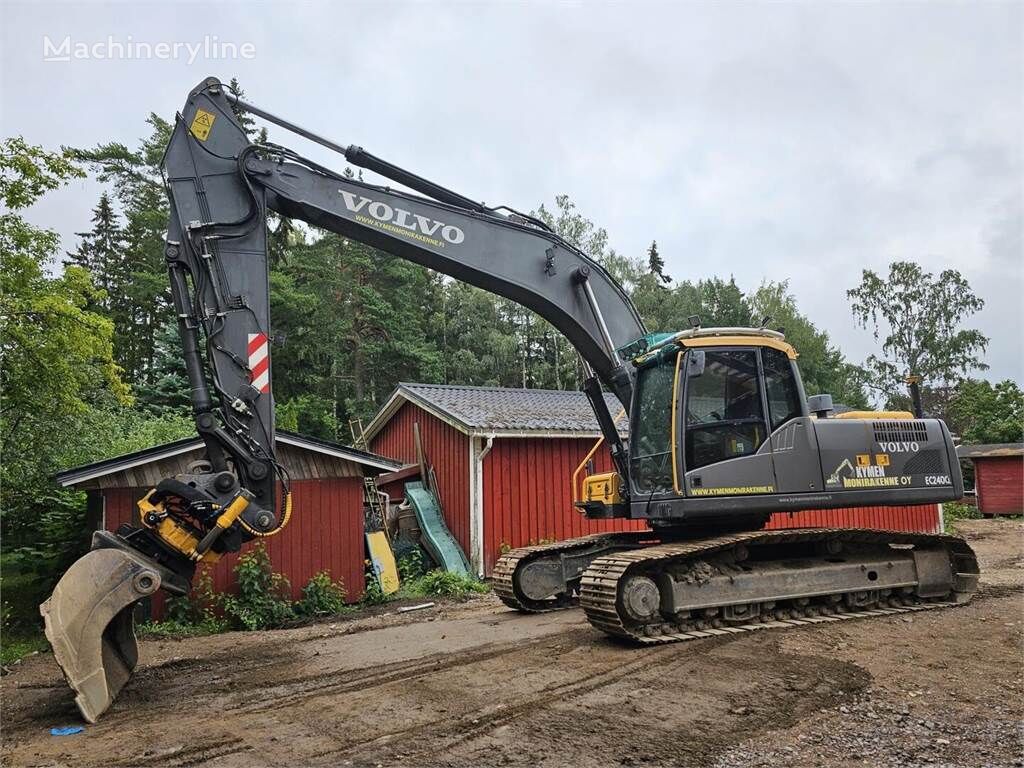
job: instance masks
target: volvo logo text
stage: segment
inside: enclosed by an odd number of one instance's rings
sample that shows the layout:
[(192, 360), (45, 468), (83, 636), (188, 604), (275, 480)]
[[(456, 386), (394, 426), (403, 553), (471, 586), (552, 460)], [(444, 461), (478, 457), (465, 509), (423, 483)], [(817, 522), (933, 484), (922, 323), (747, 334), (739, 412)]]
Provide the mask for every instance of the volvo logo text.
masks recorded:
[(417, 214), (359, 195), (343, 190), (339, 190), (347, 209), (353, 213), (360, 213), (364, 211), (375, 220), (388, 223), (430, 237), (436, 237), (438, 233), (449, 244), (461, 244), (465, 239), (465, 234), (460, 228)]

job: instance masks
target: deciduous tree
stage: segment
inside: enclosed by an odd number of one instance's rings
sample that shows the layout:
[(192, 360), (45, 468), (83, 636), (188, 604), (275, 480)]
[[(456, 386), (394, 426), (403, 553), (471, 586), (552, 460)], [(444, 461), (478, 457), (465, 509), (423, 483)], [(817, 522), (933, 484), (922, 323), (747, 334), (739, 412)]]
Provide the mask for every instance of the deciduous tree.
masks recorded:
[(988, 367), (982, 358), (989, 340), (979, 330), (963, 328), (963, 323), (983, 307), (984, 301), (974, 294), (967, 280), (957, 270), (944, 270), (936, 276), (913, 262), (899, 261), (891, 264), (888, 275), (882, 277), (870, 270), (863, 270), (860, 285), (847, 291), (855, 320), (863, 327), (872, 331), (875, 339), (881, 342), (881, 355), (870, 354), (865, 364), (870, 385), (890, 400), (905, 391), (903, 385), (906, 375), (921, 376), (923, 386), (939, 387), (955, 382), (972, 370), (984, 370)]

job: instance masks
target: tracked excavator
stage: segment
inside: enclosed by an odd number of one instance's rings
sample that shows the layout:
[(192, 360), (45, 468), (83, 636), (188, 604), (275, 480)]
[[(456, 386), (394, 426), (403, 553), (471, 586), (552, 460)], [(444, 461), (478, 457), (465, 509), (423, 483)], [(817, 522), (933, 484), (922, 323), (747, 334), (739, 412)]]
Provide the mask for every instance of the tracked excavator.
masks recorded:
[[(521, 303), (553, 324), (578, 351), (585, 376), (584, 385), (615, 469), (585, 478), (578, 507), (589, 518), (645, 521), (645, 532), (611, 533), (510, 551), (494, 567), (493, 584), (502, 601), (521, 611), (545, 611), (579, 603), (595, 628), (636, 643), (655, 643), (952, 605), (969, 600), (977, 585), (978, 565), (970, 547), (958, 536), (863, 530), (817, 529), (763, 530), (771, 515), (805, 509), (934, 503), (961, 498), (963, 484), (950, 433), (942, 421), (868, 412), (859, 418), (831, 418), (828, 396), (805, 397), (794, 350), (781, 333), (765, 328), (702, 328), (696, 319), (678, 333), (649, 333), (628, 296), (605, 269), (538, 219), (507, 207), (481, 204), (353, 146), (340, 145), (241, 99), (213, 77), (192, 89), (176, 121), (162, 164), (170, 211), (164, 252), (197, 430), (206, 456), (179, 476), (166, 478), (139, 500), (137, 524), (95, 533), (91, 550), (68, 569), (41, 610), (47, 636), (86, 721), (95, 722), (129, 680), (138, 659), (132, 616), (136, 602), (162, 589), (173, 595), (187, 594), (196, 566), (238, 550), (245, 542), (278, 534), (287, 524), (292, 506), (287, 473), (275, 457), (267, 237), (270, 211), (340, 234)], [(349, 164), (379, 174), (395, 186), (373, 185), (329, 169), (281, 145), (252, 142), (235, 115), (245, 111), (341, 154)], [(628, 437), (620, 433), (602, 392), (611, 391), (629, 416)]]

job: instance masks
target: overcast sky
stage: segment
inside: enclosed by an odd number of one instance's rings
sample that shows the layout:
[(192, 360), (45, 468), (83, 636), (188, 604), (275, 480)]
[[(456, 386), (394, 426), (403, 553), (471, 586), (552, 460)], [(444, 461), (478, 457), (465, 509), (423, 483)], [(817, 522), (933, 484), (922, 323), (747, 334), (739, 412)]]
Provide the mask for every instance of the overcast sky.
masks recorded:
[[(871, 334), (854, 326), (845, 294), (865, 268), (884, 271), (893, 259), (918, 260), (930, 270), (958, 268), (987, 303), (974, 321), (991, 339), (988, 377), (1024, 380), (1022, 147), (1024, 143), (1023, 4), (1019, 2), (840, 4), (441, 3), (197, 3), (2, 3), (2, 131), (51, 148), (119, 141), (135, 147), (151, 110), (171, 119), (190, 89), (207, 75), (239, 78), (250, 100), (343, 143), (353, 143), (479, 200), (527, 210), (566, 192), (587, 216), (606, 228), (618, 251), (639, 256), (655, 238), (673, 278), (733, 276), (748, 290), (766, 279), (788, 280), (801, 308), (858, 362), (875, 349)], [(50, 196), (29, 213), (34, 223), (59, 230), (68, 249), (87, 224), (100, 188), (86, 180)], [(108, 37), (118, 43), (231, 43), (252, 57), (227, 60), (180, 48), (177, 59), (76, 59), (77, 43), (107, 45)], [(69, 38), (71, 61), (44, 61), (46, 37), (57, 50)], [(343, 162), (288, 137), (288, 144), (336, 167)]]

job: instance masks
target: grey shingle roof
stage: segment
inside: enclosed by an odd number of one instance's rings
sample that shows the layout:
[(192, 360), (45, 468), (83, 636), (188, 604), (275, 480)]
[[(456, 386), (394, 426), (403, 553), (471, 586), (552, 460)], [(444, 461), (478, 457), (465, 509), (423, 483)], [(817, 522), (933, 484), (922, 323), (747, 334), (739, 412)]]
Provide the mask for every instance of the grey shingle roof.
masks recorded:
[[(405, 383), (400, 383), (397, 392), (412, 401), (426, 404), (456, 420), (470, 430), (579, 432), (586, 433), (598, 433), (599, 427), (586, 396), (581, 391), (567, 391)], [(606, 393), (605, 398), (612, 416), (617, 416), (623, 408), (614, 395)], [(624, 431), (627, 425), (624, 416), (619, 422)]]
[(984, 458), (1011, 457), (1024, 455), (1024, 443), (1004, 443), (1000, 444), (966, 444), (960, 445), (957, 449), (957, 453), (960, 458)]

